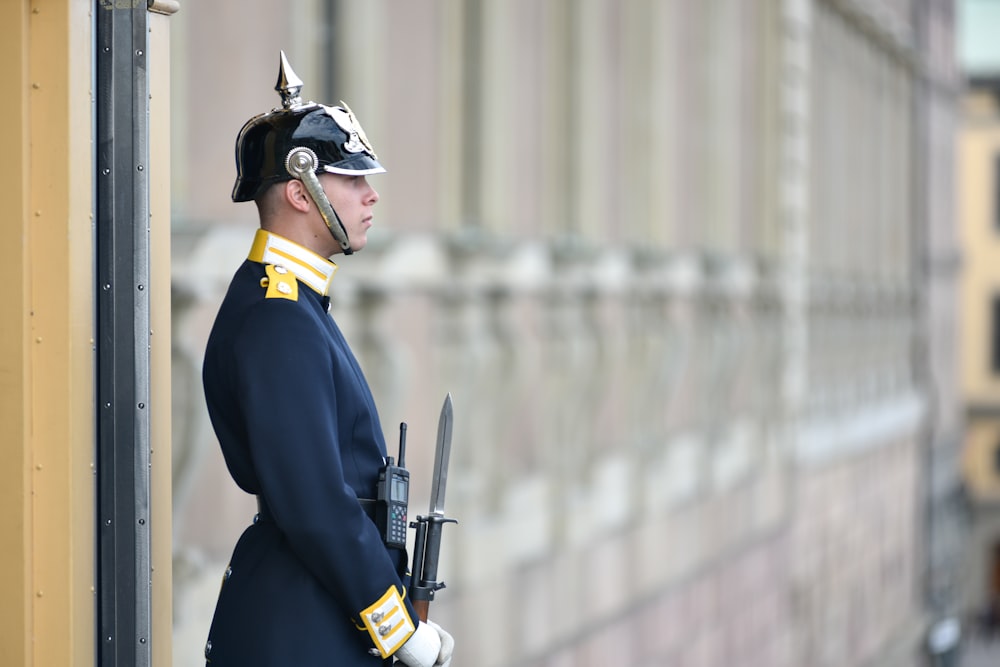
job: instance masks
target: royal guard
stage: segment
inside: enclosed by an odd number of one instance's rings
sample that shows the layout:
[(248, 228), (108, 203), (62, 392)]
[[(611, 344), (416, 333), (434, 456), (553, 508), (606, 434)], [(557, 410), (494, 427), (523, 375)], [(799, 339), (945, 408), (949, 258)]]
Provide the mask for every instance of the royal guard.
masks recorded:
[[(237, 269), (216, 318), (205, 352), (203, 378), (208, 411), (228, 468), (237, 486), (257, 497), (259, 512), (237, 542), (222, 584), (205, 651), (210, 667), (370, 667), (395, 660), (409, 667), (449, 665), (453, 638), (433, 622), (420, 620), (410, 595), (405, 535), (405, 504), (393, 507), (387, 524), (387, 474), (394, 490), (405, 476), (389, 457), (374, 400), (358, 362), (328, 309), (337, 266), (328, 258), (363, 250), (379, 197), (367, 177), (385, 172), (352, 110), (345, 104), (330, 106), (301, 101), (302, 84), (281, 53), (277, 87), (282, 106), (248, 120), (237, 136), (234, 202), (255, 202), (261, 220), (244, 263)], [(417, 582), (416, 589), (433, 594), (434, 582)]]

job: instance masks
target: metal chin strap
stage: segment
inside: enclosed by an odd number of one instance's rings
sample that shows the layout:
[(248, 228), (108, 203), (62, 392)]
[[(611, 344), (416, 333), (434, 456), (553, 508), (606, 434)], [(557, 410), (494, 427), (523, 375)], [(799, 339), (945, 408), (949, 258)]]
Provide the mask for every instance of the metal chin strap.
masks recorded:
[(346, 229), (328, 199), (315, 172), (319, 165), (317, 156), (311, 149), (304, 147), (297, 147), (288, 152), (285, 162), (286, 169), (290, 175), (301, 181), (315, 203), (323, 219), (331, 234), (341, 247), (346, 256), (353, 253)]

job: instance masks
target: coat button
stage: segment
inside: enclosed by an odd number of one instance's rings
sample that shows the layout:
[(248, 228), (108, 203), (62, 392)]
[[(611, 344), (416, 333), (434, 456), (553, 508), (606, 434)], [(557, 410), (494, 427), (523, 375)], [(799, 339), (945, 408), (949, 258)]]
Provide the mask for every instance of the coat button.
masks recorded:
[(208, 659), (210, 655), (212, 647), (212, 642), (209, 640), (206, 644), (204, 654), (205, 654), (205, 658)]
[(285, 274), (287, 273), (287, 269), (283, 266), (279, 265), (275, 265), (274, 268), (275, 272), (279, 274)]

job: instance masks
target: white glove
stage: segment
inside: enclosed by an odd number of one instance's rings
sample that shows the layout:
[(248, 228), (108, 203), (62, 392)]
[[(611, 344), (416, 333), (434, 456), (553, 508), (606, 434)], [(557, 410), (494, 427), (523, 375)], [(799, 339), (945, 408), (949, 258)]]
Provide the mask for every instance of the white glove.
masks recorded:
[(407, 641), (393, 655), (407, 667), (449, 667), (454, 646), (453, 637), (434, 622), (419, 622), (417, 628)]

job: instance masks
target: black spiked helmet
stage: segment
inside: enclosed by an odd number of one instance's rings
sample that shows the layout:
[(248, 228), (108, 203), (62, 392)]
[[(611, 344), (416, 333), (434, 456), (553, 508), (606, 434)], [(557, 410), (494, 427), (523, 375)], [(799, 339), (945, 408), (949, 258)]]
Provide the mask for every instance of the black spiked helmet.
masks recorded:
[(367, 175), (385, 172), (363, 130), (349, 107), (341, 101), (340, 106), (327, 106), (311, 102), (303, 103), (299, 94), (303, 84), (288, 64), (285, 54), (281, 51), (279, 77), (275, 88), (282, 97), (282, 106), (249, 119), (238, 134), (235, 151), (237, 175), (232, 194), (233, 202), (253, 201), (270, 185), (296, 178), (288, 161), (294, 149), (308, 149), (314, 158), (311, 171), (315, 174), (326, 172), (348, 175)]

